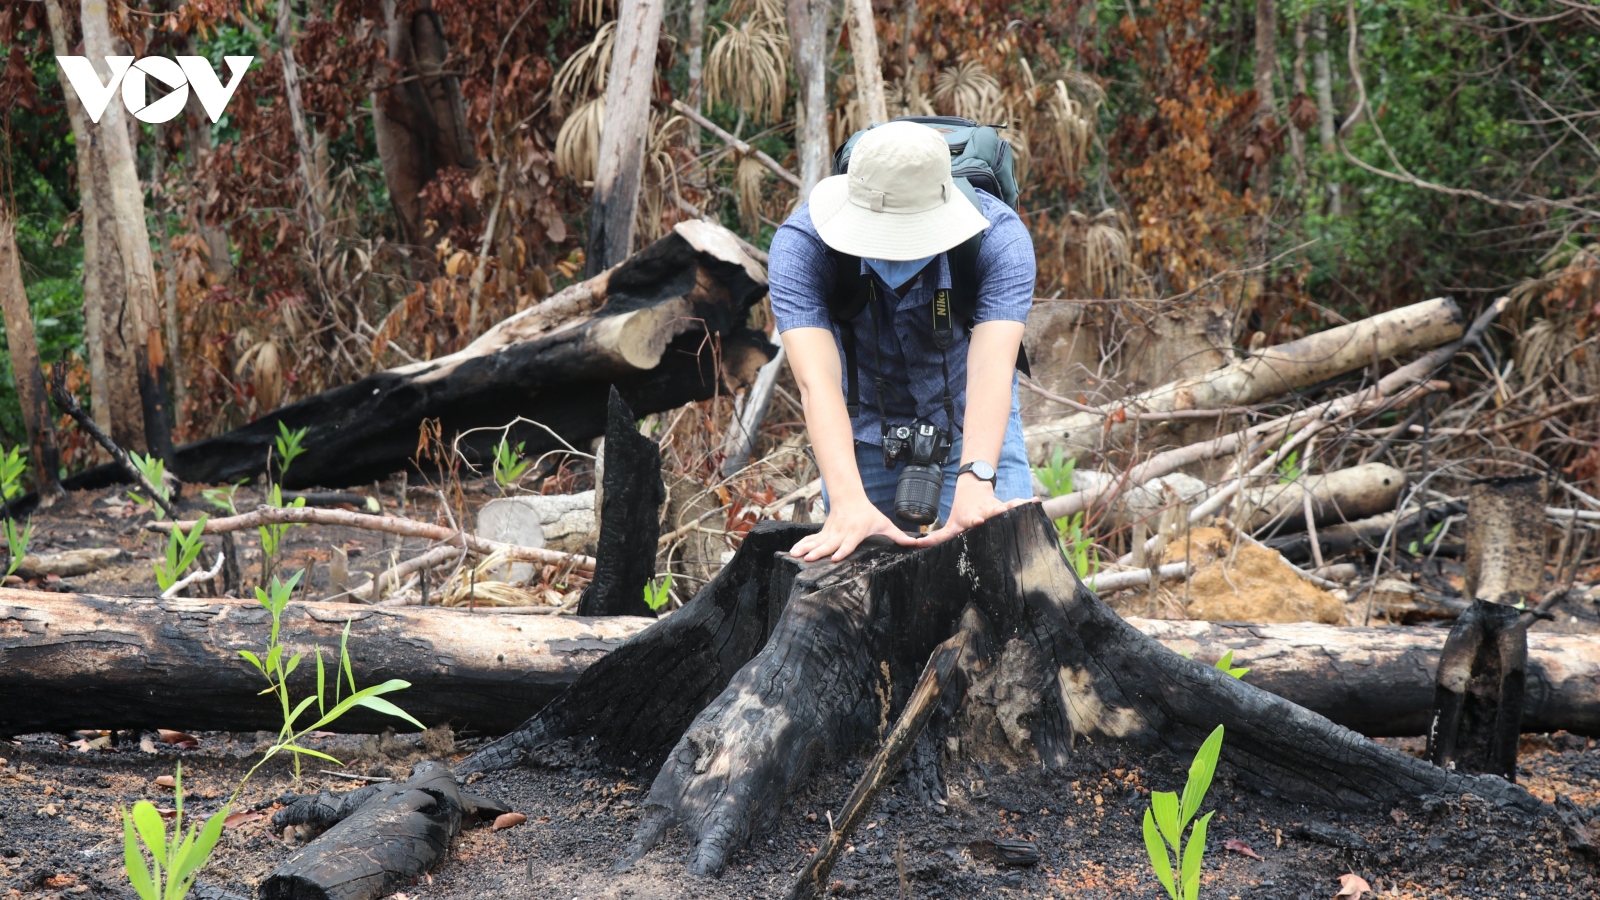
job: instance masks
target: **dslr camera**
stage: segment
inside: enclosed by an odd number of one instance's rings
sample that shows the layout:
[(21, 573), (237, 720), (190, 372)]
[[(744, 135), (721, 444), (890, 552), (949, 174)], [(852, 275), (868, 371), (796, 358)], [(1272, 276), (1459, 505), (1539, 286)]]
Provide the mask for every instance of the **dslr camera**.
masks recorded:
[(931, 524), (937, 518), (944, 479), (942, 469), (952, 445), (951, 435), (923, 417), (908, 425), (884, 425), (883, 450), (886, 467), (893, 468), (897, 461), (905, 464), (898, 477), (894, 509), (896, 515), (904, 521), (918, 526)]

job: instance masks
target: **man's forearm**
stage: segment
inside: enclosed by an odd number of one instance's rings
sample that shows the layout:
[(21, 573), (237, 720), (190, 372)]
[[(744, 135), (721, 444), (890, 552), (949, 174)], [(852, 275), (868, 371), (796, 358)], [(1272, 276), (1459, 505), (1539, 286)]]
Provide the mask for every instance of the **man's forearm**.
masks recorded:
[(867, 499), (855, 460), (853, 429), (839, 384), (841, 376), (832, 332), (822, 329), (800, 328), (784, 332), (782, 336), (800, 392), (808, 433), (820, 472), (832, 504)]
[(993, 321), (977, 325), (973, 330), (968, 352), (966, 398), (961, 463), (980, 460), (997, 465), (1011, 411), (1015, 364), (1024, 329), (1022, 322)]

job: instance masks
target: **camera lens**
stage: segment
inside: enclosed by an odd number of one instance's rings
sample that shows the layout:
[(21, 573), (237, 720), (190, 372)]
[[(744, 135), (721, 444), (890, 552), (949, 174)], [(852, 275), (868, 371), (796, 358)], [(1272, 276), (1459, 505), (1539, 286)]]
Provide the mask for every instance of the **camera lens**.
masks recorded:
[(937, 465), (908, 464), (902, 469), (897, 482), (894, 511), (901, 520), (916, 525), (930, 525), (937, 517), (943, 485), (942, 468)]

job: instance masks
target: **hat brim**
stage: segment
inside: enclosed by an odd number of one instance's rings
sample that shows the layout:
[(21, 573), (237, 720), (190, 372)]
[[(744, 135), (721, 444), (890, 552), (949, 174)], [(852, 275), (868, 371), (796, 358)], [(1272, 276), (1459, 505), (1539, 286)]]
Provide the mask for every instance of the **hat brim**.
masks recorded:
[(876, 212), (852, 204), (848, 198), (848, 175), (836, 175), (822, 180), (813, 188), (809, 200), (809, 212), (818, 234), (829, 247), (851, 256), (896, 261), (918, 260), (950, 250), (989, 227), (990, 222), (962, 191), (951, 188), (949, 199), (939, 206), (918, 213)]

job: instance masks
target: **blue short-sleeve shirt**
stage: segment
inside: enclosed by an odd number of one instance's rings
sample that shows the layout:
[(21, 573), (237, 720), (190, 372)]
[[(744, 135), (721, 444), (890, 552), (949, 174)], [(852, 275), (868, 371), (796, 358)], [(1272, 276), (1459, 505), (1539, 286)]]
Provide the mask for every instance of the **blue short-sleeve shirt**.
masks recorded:
[[(857, 441), (878, 445), (882, 439), (875, 380), (880, 366), (885, 381), (900, 388), (886, 392), (883, 405), (889, 424), (903, 424), (923, 416), (942, 428), (950, 427), (944, 408), (945, 378), (943, 364), (947, 362), (956, 418), (955, 435), (965, 418), (966, 363), (970, 334), (958, 327), (956, 342), (943, 354), (934, 343), (930, 307), (934, 290), (950, 288), (948, 255), (942, 254), (898, 294), (862, 262), (862, 272), (875, 280), (881, 303), (879, 341), (874, 353), (870, 312), (864, 309), (849, 325), (854, 329), (859, 367), (857, 377), (862, 413), (852, 421)], [(831, 320), (825, 300), (835, 285), (834, 258), (812, 224), (808, 204), (802, 204), (777, 231), (770, 246), (769, 293), (779, 332), (804, 326), (833, 330), (843, 372), (845, 366), (838, 325)], [(1026, 321), (1034, 291), (1036, 268), (1032, 239), (1018, 216), (1001, 200), (977, 190), (981, 211), (990, 223), (977, 259), (978, 294), (974, 321)]]

